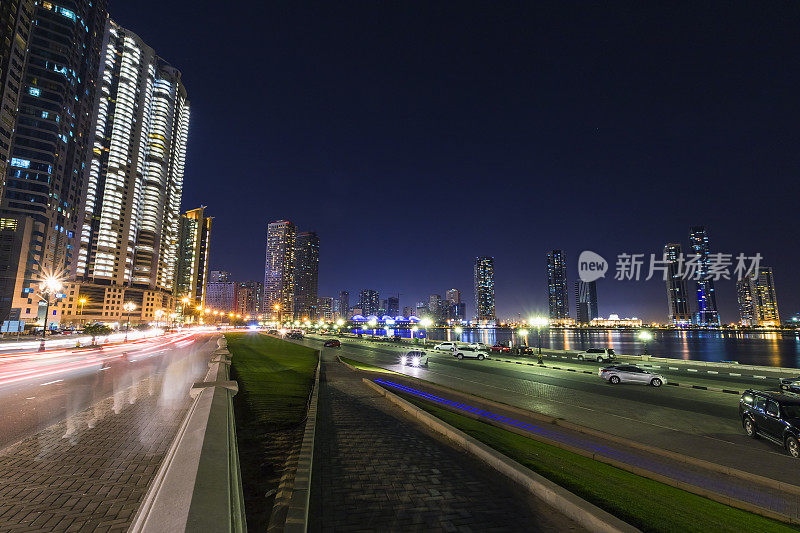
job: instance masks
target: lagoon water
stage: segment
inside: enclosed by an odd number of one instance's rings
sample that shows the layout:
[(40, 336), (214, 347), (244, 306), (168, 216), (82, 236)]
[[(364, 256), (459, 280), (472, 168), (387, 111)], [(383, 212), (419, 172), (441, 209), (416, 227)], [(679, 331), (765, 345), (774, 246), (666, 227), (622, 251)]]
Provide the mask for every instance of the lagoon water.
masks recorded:
[[(750, 333), (719, 331), (693, 331), (651, 330), (654, 339), (647, 343), (647, 353), (656, 356), (703, 361), (736, 361), (742, 364), (751, 364), (769, 366), (800, 367), (800, 334), (792, 332)], [(620, 354), (642, 354), (645, 346), (637, 337), (638, 332), (634, 330), (554, 330), (542, 332), (542, 348), (578, 350), (594, 347), (610, 347)], [(460, 340), (471, 342), (483, 342), (489, 345), (511, 341), (515, 344), (522, 342), (520, 334), (504, 329), (464, 329)], [(438, 328), (429, 330), (429, 339), (434, 340), (456, 340), (456, 333), (451, 329)], [(529, 345), (536, 346), (538, 341), (536, 331), (531, 329), (527, 339)], [(397, 332), (407, 337), (409, 332)]]

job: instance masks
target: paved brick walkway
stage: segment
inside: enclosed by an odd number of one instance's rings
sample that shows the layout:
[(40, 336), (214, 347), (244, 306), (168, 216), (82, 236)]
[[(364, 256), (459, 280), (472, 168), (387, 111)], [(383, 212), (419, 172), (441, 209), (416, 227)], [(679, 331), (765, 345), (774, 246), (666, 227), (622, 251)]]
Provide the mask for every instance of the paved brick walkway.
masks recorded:
[[(164, 376), (160, 375), (143, 380), (35, 435), (0, 451), (0, 532), (19, 532), (126, 531), (152, 478), (157, 471), (190, 404), (191, 400), (186, 392), (188, 385), (171, 381), (173, 393), (162, 392), (161, 382)], [(181, 376), (177, 381), (190, 379), (192, 371), (185, 365), (180, 367)]]
[(324, 357), (320, 386), (320, 404), (312, 483), (310, 531), (567, 531), (580, 529), (575, 524), (461, 451), (453, 449), (410, 419), (399, 414), (380, 396), (360, 382), (360, 378), (337, 362), (332, 362), (328, 352)]

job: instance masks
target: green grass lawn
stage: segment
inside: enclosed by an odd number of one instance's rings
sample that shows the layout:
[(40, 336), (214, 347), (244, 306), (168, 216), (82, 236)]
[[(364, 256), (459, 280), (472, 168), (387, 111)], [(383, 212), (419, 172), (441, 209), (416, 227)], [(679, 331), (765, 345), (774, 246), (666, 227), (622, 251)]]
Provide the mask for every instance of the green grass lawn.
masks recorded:
[(379, 367), (366, 363), (348, 358), (339, 356), (342, 361), (354, 367), (359, 370), (396, 374), (396, 372), (383, 368)]
[(310, 348), (263, 335), (252, 333), (225, 334), (232, 357), (232, 374), (239, 383), (239, 393), (246, 402), (250, 416), (255, 417), (258, 423), (276, 427), (295, 424), (304, 418), (306, 403), (313, 386), (313, 374), (317, 364), (317, 352)]
[(234, 333), (225, 335), (232, 356), (231, 377), (239, 383), (239, 393), (233, 398), (247, 525), (251, 531), (266, 531), (272, 511), (275, 491), (278, 487), (289, 453), (299, 445), (303, 432), (307, 400), (314, 384), (314, 374), (317, 364), (317, 352), (310, 348), (255, 333)]
[(753, 531), (763, 532), (798, 531), (789, 525), (721, 504), (708, 499), (556, 447), (505, 430), (442, 408), (434, 404), (410, 395), (401, 395), (406, 399), (444, 421), (617, 517), (644, 531), (663, 532), (730, 532)]

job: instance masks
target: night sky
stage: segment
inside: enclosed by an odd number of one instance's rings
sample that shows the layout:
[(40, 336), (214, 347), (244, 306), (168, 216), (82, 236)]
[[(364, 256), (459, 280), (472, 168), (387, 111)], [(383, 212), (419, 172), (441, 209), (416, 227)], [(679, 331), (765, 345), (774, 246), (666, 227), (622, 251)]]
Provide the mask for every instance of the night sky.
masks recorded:
[[(612, 278), (617, 253), (659, 253), (667, 241), (687, 243), (689, 225), (708, 225), (713, 252), (762, 254), (774, 271), (782, 317), (800, 311), (796, 206), (800, 189), (800, 4), (793, 2), (708, 3), (598, 2), (231, 2), (110, 1), (111, 18), (141, 36), (159, 55), (181, 70), (193, 108), (182, 207), (207, 206), (213, 221), (211, 266), (243, 279), (263, 279), (266, 222), (286, 218), (321, 235), (320, 297), (350, 290), (352, 304), (363, 287), (401, 295), (401, 307), (453, 287), (461, 289), (473, 314), (472, 266), (475, 255), (495, 256), (498, 317), (546, 311), (545, 252), (558, 247), (568, 253), (572, 317), (578, 253), (588, 248), (612, 262), (610, 277), (597, 283), (600, 313), (666, 320), (665, 287), (661, 281), (620, 282)], [(716, 283), (723, 322), (737, 321), (734, 281)]]

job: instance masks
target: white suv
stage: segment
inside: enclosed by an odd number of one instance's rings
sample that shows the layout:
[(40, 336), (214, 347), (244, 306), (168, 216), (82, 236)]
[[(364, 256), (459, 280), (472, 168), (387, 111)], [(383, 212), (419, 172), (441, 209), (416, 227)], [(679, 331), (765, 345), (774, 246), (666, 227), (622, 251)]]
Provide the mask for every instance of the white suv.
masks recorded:
[(577, 354), (577, 359), (582, 360), (591, 360), (599, 362), (610, 361), (616, 357), (614, 350), (609, 348), (601, 349), (603, 348), (590, 348)]
[(439, 351), (443, 351), (454, 352), (458, 349), (454, 342), (443, 342), (434, 346), (434, 350)]

